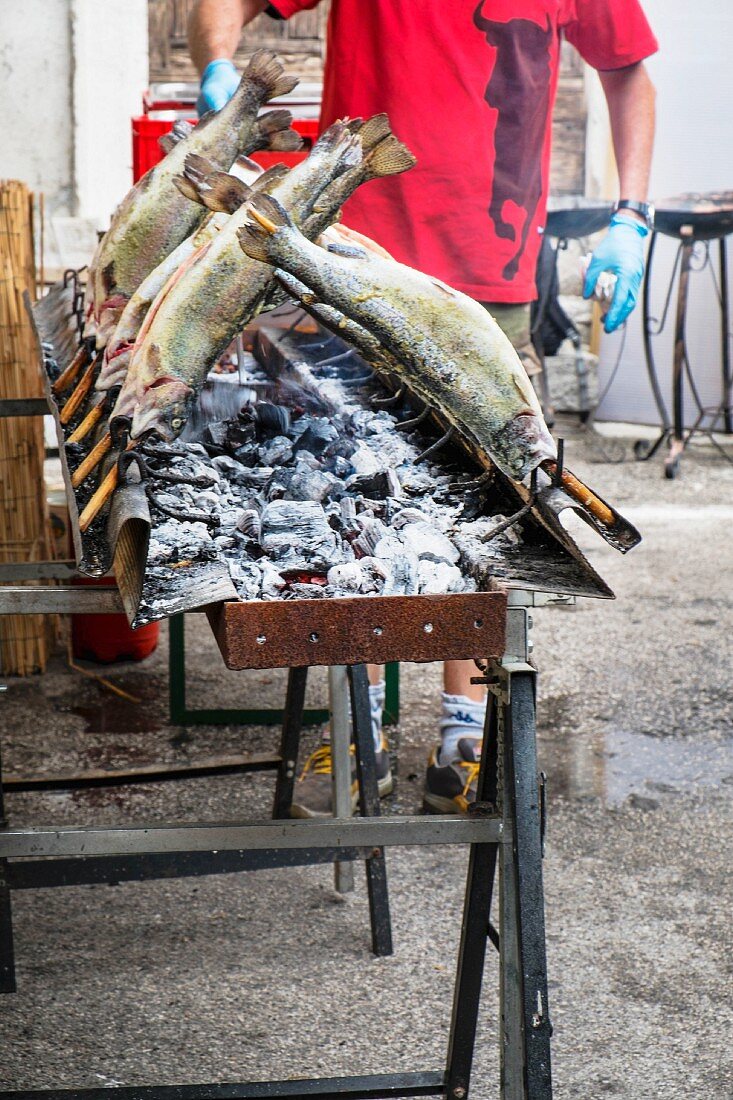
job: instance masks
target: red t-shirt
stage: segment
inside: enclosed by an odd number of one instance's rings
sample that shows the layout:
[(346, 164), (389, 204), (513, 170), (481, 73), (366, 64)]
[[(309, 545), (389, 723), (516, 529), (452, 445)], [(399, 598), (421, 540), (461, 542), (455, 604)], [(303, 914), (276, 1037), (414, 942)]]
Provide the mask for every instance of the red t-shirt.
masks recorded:
[[(557, 81), (561, 32), (593, 67), (607, 71), (636, 63), (657, 50), (657, 43), (637, 0), (333, 0), (329, 20), (321, 124), (324, 128), (337, 118), (387, 112), (394, 132), (417, 156), (417, 166), (401, 176), (366, 183), (346, 204), (343, 218), (348, 225), (376, 239), (400, 261), (438, 277), (480, 301), (525, 302), (536, 297), (534, 273), (546, 211), (551, 133), (550, 123)], [(320, 0), (272, 0), (271, 6), (285, 18), (316, 5)]]

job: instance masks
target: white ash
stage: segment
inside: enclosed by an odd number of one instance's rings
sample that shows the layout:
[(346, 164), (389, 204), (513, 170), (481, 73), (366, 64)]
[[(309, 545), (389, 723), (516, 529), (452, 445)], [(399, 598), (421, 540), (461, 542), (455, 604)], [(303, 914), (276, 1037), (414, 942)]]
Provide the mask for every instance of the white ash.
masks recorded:
[[(183, 511), (201, 511), (219, 520), (219, 527), (167, 519), (152, 528), (150, 563), (158, 568), (181, 560), (206, 561), (217, 559), (226, 564), (241, 599), (317, 598), (471, 591), (487, 582), (489, 562), (515, 545), (519, 536), (513, 528), (484, 544), (483, 540), (503, 517), (467, 521), (462, 519), (464, 494), (454, 487), (472, 476), (461, 471), (449, 473), (438, 464), (413, 464), (417, 456), (429, 443), (430, 437), (394, 431), (397, 420), (389, 411), (364, 408), (364, 394), (333, 379), (327, 385), (333, 411), (327, 416), (302, 400), (302, 389), (293, 386), (292, 409), (261, 420), (256, 433), (239, 419), (208, 424), (202, 442), (187, 442), (174, 448), (169, 460), (155, 459), (163, 477), (151, 485), (167, 506)], [(191, 476), (199, 485), (164, 483), (166, 470)], [(325, 382), (312, 376), (313, 389), (323, 393)], [(287, 387), (276, 400), (288, 404)]]

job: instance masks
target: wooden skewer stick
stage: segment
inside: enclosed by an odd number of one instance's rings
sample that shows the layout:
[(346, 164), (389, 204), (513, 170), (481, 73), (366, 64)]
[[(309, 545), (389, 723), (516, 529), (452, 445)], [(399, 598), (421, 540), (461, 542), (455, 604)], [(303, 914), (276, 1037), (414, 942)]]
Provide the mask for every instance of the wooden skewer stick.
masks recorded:
[(98, 423), (104, 413), (107, 401), (106, 396), (95, 405), (81, 422), (72, 434), (67, 439), (66, 443), (74, 443), (82, 441)]
[(111, 445), (111, 437), (108, 431), (100, 439), (73, 473), (71, 477), (71, 481), (72, 487), (77, 488), (98, 465), (110, 449)]
[(74, 416), (78, 412), (92, 387), (94, 380), (94, 372), (97, 361), (93, 361), (87, 368), (76, 388), (69, 397), (63, 407), (59, 415), (60, 424), (66, 425)]
[[(575, 500), (582, 505), (600, 522), (610, 527), (617, 521), (613, 511), (573, 474), (567, 470), (563, 470), (561, 477), (561, 484), (564, 491)], [(551, 476), (555, 475), (557, 468), (556, 464), (550, 461), (546, 461), (542, 463), (543, 469)]]
[(81, 369), (86, 366), (89, 360), (89, 352), (85, 342), (78, 350), (69, 364), (52, 385), (52, 392), (56, 395), (63, 393), (75, 380)]
[[(117, 462), (115, 462), (81, 513), (79, 519), (79, 527), (81, 534), (85, 532), (104, 506), (109, 500), (117, 487), (119, 475)], [(135, 447), (138, 441), (134, 440), (129, 443), (125, 449), (129, 451)]]

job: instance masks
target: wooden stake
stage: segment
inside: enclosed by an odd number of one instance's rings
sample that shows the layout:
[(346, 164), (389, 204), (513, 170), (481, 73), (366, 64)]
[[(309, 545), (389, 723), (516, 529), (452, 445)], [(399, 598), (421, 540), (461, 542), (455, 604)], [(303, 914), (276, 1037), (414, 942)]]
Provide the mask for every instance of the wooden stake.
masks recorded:
[(86, 344), (83, 343), (69, 364), (52, 386), (52, 392), (56, 395), (63, 393), (76, 379), (82, 368), (86, 366), (89, 361), (89, 352)]
[(89, 393), (94, 381), (94, 372), (97, 364), (95, 359), (87, 368), (76, 388), (65, 403), (59, 415), (60, 424), (67, 425), (80, 409)]
[(82, 441), (98, 423), (104, 414), (107, 401), (106, 397), (103, 398), (93, 407), (66, 441), (68, 443), (74, 443)]
[[(79, 527), (81, 534), (85, 532), (104, 506), (110, 499), (117, 486), (119, 477), (118, 466), (116, 460), (85, 507), (79, 517)], [(139, 441), (134, 439), (127, 444), (125, 451), (129, 451), (135, 448)]]
[[(611, 527), (615, 522), (615, 517), (613, 511), (573, 474), (565, 468), (561, 476), (561, 485), (563, 490), (586, 509), (600, 522)], [(543, 468), (552, 478), (556, 473), (557, 467), (555, 463), (550, 461), (546, 461), (541, 464)]]
[(77, 488), (86, 478), (99, 464), (111, 447), (111, 437), (109, 431), (102, 436), (79, 466), (73, 473), (71, 477), (71, 483), (73, 488)]

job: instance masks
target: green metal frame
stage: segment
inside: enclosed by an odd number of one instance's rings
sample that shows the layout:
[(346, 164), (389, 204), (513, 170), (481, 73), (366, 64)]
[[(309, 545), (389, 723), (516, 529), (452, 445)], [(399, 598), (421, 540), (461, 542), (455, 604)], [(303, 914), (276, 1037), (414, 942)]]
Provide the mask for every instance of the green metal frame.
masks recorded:
[[(185, 631), (185, 615), (181, 614), (169, 618), (169, 719), (172, 725), (281, 725), (283, 720), (283, 710), (274, 708), (261, 709), (219, 708), (189, 709), (186, 704)], [(396, 662), (385, 665), (385, 677), (386, 689), (383, 721), (385, 725), (397, 724), (399, 717), (399, 666)], [(303, 724), (317, 724), (327, 722), (330, 715), (328, 709), (306, 709), (303, 714)]]

